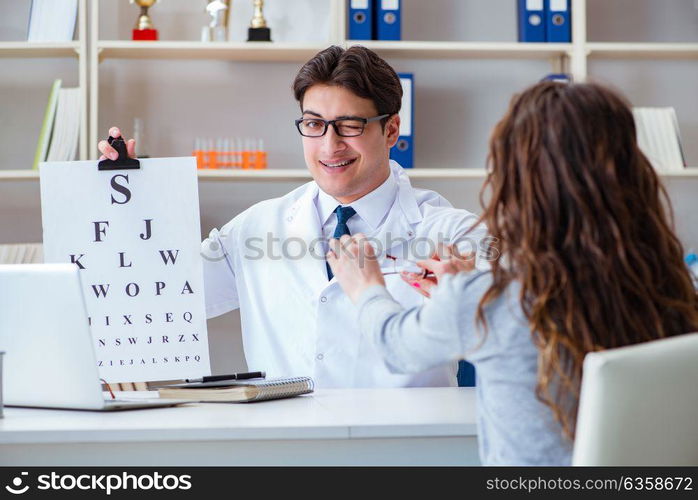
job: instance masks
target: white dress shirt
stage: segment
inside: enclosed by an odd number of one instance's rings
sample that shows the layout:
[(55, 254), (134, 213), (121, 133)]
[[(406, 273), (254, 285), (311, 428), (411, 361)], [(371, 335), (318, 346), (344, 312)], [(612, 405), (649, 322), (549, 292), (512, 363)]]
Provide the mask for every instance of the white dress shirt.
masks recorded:
[(337, 222), (337, 217), (334, 211), (338, 205), (351, 206), (357, 213), (346, 222), (351, 234), (361, 233), (366, 234), (371, 234), (382, 224), (395, 200), (398, 187), (394, 177), (390, 174), (387, 179), (377, 188), (363, 197), (345, 205), (342, 204), (319, 188), (316, 203), (319, 219), (323, 223), (322, 231), (326, 241), (333, 237)]

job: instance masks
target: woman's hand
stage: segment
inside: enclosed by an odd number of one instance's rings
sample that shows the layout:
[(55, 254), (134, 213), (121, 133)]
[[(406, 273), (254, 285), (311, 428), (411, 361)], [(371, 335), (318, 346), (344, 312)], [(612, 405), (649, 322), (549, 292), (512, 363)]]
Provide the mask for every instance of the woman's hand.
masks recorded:
[(431, 273), (425, 277), (420, 273), (402, 272), (401, 277), (406, 283), (413, 287), (413, 289), (427, 298), (431, 297), (431, 289), (436, 286), (443, 277), (448, 274), (456, 274), (460, 272), (469, 272), (475, 268), (475, 253), (470, 253), (464, 256), (460, 255), (455, 245), (450, 245), (443, 248), (443, 259), (437, 251), (433, 254), (431, 259), (419, 261), (415, 264)]
[[(118, 159), (118, 152), (105, 140), (103, 140), (98, 143), (98, 149), (102, 154), (99, 160), (109, 159), (114, 161)], [(128, 156), (131, 158), (136, 158), (135, 153), (135, 149), (136, 143), (135, 139), (129, 139), (126, 143)], [(119, 127), (111, 127), (109, 130), (109, 136), (116, 138), (121, 137), (121, 133)]]
[(380, 285), (385, 286), (385, 282), (373, 248), (363, 234), (359, 233), (353, 236), (343, 235), (340, 240), (330, 239), (330, 249), (326, 257), (334, 275), (338, 280), (342, 288), (352, 302), (356, 303), (363, 292), (372, 285)]

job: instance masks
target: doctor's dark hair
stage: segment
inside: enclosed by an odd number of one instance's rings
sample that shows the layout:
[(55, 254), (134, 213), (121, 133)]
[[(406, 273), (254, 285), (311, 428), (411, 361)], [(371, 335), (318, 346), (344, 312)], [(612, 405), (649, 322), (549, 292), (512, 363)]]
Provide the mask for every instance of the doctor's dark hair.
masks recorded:
[(518, 298), (538, 351), (537, 398), (551, 409), (567, 438), (574, 436), (584, 356), (588, 353), (698, 331), (698, 295), (683, 259), (684, 251), (673, 229), (673, 216), (668, 195), (652, 165), (638, 147), (634, 119), (628, 104), (619, 94), (597, 84), (567, 84), (543, 81), (513, 98), (506, 114), (494, 129), (490, 141), (487, 178), (481, 194), (481, 202), (488, 198), (481, 220), (499, 244), (500, 255), (492, 263), (492, 284), (479, 303), (478, 323), (487, 329), (486, 308), (514, 282), (520, 286)]
[[(374, 52), (362, 46), (353, 46), (347, 49), (336, 46), (330, 46), (317, 54), (302, 66), (295, 78), (293, 85), (293, 92), (302, 109), (304, 96), (307, 90), (314, 85), (319, 84), (342, 87), (350, 91), (359, 97), (369, 99), (373, 102), (378, 115), (387, 114), (394, 115), (400, 111), (403, 92), (399, 77), (391, 66)], [(385, 125), (390, 117), (381, 120), (381, 126)]]

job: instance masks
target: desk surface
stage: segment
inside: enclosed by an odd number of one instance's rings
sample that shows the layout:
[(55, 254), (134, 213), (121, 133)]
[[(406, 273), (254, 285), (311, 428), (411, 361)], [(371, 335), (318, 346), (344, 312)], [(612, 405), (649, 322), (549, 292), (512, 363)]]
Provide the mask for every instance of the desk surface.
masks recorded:
[[(142, 444), (154, 449), (159, 444), (176, 444), (195, 450), (195, 443), (228, 443), (228, 449), (250, 447), (252, 443), (273, 442), (288, 447), (291, 442), (317, 447), (322, 442), (340, 444), (361, 442), (372, 447), (394, 441), (439, 442), (443, 445), (457, 446), (454, 440), (466, 439), (469, 444), (468, 461), (476, 454), (476, 425), (475, 394), (473, 388), (408, 388), (404, 389), (324, 389), (307, 396), (249, 404), (192, 403), (177, 407), (111, 412), (100, 412), (15, 408), (5, 408), (5, 419), (0, 419), (0, 455), (5, 457), (2, 462), (11, 464), (15, 455), (18, 465), (46, 463), (53, 451), (54, 460), (66, 457), (65, 463), (74, 463), (87, 453), (99, 454), (100, 446), (113, 451), (115, 445)], [(139, 463), (180, 463), (170, 455), (159, 455), (166, 462), (157, 462), (158, 456), (145, 454)], [(321, 463), (333, 454), (318, 448), (318, 456), (301, 459), (301, 463)], [(334, 447), (335, 463), (344, 463), (341, 448)], [(207, 464), (217, 456), (223, 463), (233, 463), (209, 450)], [(417, 457), (404, 457), (395, 463), (416, 463)], [(73, 454), (72, 460), (68, 460), (67, 450), (77, 447), (83, 450)], [(286, 463), (281, 454), (276, 461), (272, 456), (268, 463)], [(376, 449), (368, 448), (361, 453), (375, 454)], [(363, 463), (358, 456), (347, 463)], [(134, 449), (125, 452), (133, 457)], [(193, 451), (188, 461), (193, 463)]]
[[(147, 439), (151, 441), (171, 440), (175, 432), (181, 440), (216, 439), (292, 439), (419, 436), (476, 436), (474, 390), (467, 388), (409, 388), (405, 389), (324, 389), (307, 396), (249, 404), (192, 403), (176, 407), (112, 412), (99, 412), (18, 408), (5, 408), (5, 419), (0, 419), (0, 443), (102, 442)], [(120, 393), (125, 397), (133, 393)]]
[[(0, 420), (0, 465), (138, 465), (142, 466), (191, 465), (471, 465), (478, 464), (475, 395), (472, 388), (438, 388), (380, 389), (325, 389), (306, 396), (249, 404), (193, 403), (171, 408), (160, 408), (114, 412), (99, 412), (21, 408), (5, 408), (5, 418)], [(131, 396), (153, 395), (146, 393), (124, 393)]]

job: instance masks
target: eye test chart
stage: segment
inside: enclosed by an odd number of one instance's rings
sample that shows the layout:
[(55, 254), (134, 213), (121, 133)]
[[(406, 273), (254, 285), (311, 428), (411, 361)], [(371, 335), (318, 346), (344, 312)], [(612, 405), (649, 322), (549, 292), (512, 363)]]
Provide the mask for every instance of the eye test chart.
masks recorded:
[(140, 159), (140, 168), (99, 170), (97, 161), (59, 162), (41, 163), (40, 180), (44, 254), (46, 263), (74, 263), (79, 270), (100, 376), (108, 382), (141, 382), (189, 378), (210, 374), (210, 366), (205, 314), (203, 272), (200, 254), (200, 228), (198, 190), (195, 158)]

